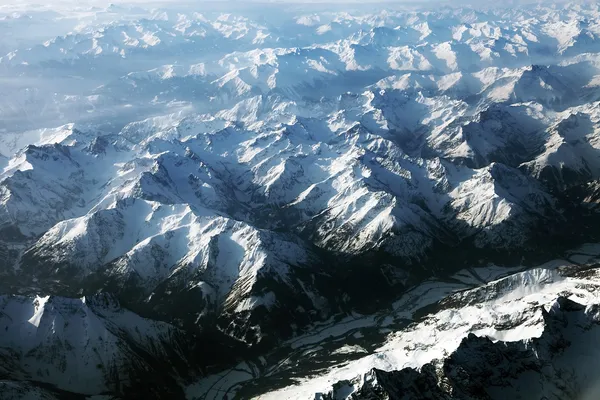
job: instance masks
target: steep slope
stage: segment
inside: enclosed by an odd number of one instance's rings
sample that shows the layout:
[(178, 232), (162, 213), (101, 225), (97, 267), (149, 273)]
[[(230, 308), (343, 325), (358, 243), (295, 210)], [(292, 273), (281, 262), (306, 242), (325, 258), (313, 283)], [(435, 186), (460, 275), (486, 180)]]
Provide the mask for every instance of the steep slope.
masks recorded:
[[(193, 344), (182, 332), (167, 324), (144, 319), (120, 307), (112, 296), (104, 295), (77, 299), (69, 299), (50, 296), (42, 297), (4, 296), (0, 299), (2, 335), (0, 345), (4, 367), (2, 372), (4, 380), (28, 381), (54, 388), (87, 395), (98, 395), (108, 392), (124, 396), (128, 394), (141, 395), (143, 390), (148, 395), (178, 395), (179, 391), (175, 379), (185, 376), (192, 354)], [(8, 392), (18, 393), (20, 383), (4, 382)], [(25, 387), (25, 391), (35, 395), (36, 389)], [(139, 387), (143, 381), (144, 388)]]
[[(306, 245), (293, 237), (255, 229), (246, 224), (225, 218), (206, 210), (192, 211), (188, 206), (163, 204), (130, 198), (120, 200), (106, 208), (78, 218), (59, 223), (40, 238), (23, 256), (21, 263), (24, 272), (33, 276), (38, 281), (60, 281), (59, 293), (86, 293), (98, 289), (110, 290), (133, 304), (147, 303), (164, 309), (164, 303), (183, 301), (187, 302), (185, 313), (169, 309), (166, 318), (173, 319), (186, 326), (204, 324), (204, 319), (219, 315), (240, 318), (248, 323), (241, 331), (228, 324), (223, 327), (224, 332), (250, 343), (260, 342), (269, 332), (261, 333), (260, 324), (268, 325), (267, 320), (257, 321), (252, 314), (267, 312), (275, 316), (278, 308), (286, 308), (290, 299), (304, 305), (306, 310), (324, 311), (324, 300), (313, 299), (310, 292), (311, 282), (302, 283), (298, 269), (307, 268), (307, 272), (318, 263), (316, 256), (306, 249)], [(278, 282), (271, 287), (265, 282)]]
[(597, 134), (598, 130), (596, 104), (592, 104), (583, 109), (579, 108), (566, 111), (563, 115), (562, 119), (548, 129), (544, 152), (533, 160), (524, 164), (522, 168), (549, 185), (556, 188), (564, 189), (598, 177), (600, 167), (597, 148)]

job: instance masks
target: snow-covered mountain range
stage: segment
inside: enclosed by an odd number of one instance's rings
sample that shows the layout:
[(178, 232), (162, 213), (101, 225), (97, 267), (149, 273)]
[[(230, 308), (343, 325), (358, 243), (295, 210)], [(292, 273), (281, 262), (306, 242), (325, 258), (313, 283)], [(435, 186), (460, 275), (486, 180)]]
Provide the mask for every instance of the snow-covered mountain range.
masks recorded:
[[(152, 9), (123, 3), (100, 7), (81, 5), (44, 12), (22, 5), (0, 7), (0, 30), (15, 34), (0, 40), (0, 189), (0, 305), (0, 355), (8, 367), (0, 370), (0, 384), (12, 398), (78, 396), (236, 398), (501, 398), (498, 387), (510, 387), (517, 397), (578, 398), (589, 388), (593, 361), (570, 367), (584, 345), (570, 346), (573, 336), (596, 331), (596, 242), (600, 242), (600, 9), (594, 2), (506, 8), (375, 6), (320, 6), (244, 5), (224, 13), (221, 5), (167, 5)], [(525, 374), (540, 386), (523, 387)], [(483, 366), (481, 360), (511, 359)], [(584, 334), (591, 347), (595, 333)]]

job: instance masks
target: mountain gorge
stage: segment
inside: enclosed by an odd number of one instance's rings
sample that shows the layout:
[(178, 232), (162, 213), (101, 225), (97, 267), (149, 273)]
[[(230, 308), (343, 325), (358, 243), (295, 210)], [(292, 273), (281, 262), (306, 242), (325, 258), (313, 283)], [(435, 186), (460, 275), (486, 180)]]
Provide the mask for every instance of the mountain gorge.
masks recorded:
[[(238, 13), (225, 12), (217, 6), (165, 5), (152, 10), (126, 3), (99, 7), (86, 5), (43, 12), (16, 5), (0, 8), (0, 27), (37, 22), (42, 29), (1, 45), (0, 72), (6, 90), (0, 98), (0, 325), (1, 385), (9, 398), (274, 398), (299, 399), (502, 398), (501, 388), (512, 388), (516, 397), (581, 398), (595, 379), (593, 361), (575, 369), (572, 365), (584, 350), (575, 337), (582, 335), (593, 348), (596, 327), (600, 165), (600, 10), (596, 4), (562, 4), (506, 8), (376, 6), (326, 7), (240, 6)], [(540, 383), (527, 389), (525, 379)]]

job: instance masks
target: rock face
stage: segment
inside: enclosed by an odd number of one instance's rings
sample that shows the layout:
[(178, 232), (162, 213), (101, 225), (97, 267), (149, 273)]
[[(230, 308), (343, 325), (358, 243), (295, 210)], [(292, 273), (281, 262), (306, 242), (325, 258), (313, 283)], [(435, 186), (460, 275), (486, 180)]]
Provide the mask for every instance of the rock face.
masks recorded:
[[(574, 397), (588, 390), (576, 369), (568, 380), (552, 347), (573, 339), (555, 320), (577, 316), (593, 332), (596, 276), (574, 276), (591, 271), (600, 237), (598, 206), (600, 179), (600, 13), (596, 4), (502, 8), (379, 9), (375, 6), (287, 9), (280, 5), (248, 6), (222, 13), (217, 4), (203, 14), (185, 4), (148, 10), (142, 5), (55, 7), (48, 14), (24, 3), (0, 12), (0, 155), (0, 294), (0, 346), (2, 391), (15, 398), (98, 395), (209, 398), (267, 396), (287, 398), (386, 396), (392, 398), (496, 398), (504, 387), (514, 396)], [(588, 299), (584, 312), (562, 312), (579, 300), (562, 292), (567, 289)], [(566, 256), (566, 270), (539, 265)], [(521, 301), (540, 288), (548, 289), (542, 300)], [(528, 375), (541, 386), (523, 387)], [(556, 310), (545, 295), (560, 299)]]

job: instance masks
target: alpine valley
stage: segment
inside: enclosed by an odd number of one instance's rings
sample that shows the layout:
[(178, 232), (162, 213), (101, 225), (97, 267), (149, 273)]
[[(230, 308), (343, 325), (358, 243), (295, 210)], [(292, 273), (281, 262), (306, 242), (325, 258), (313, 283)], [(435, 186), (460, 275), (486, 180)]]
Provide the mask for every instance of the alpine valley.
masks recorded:
[(1, 399), (407, 399), (597, 399), (600, 394), (600, 8), (596, 2), (463, 6), (457, 3), (292, 3), (222, 2), (109, 4), (61, 1), (48, 6), (20, 2), (0, 4), (0, 395)]

